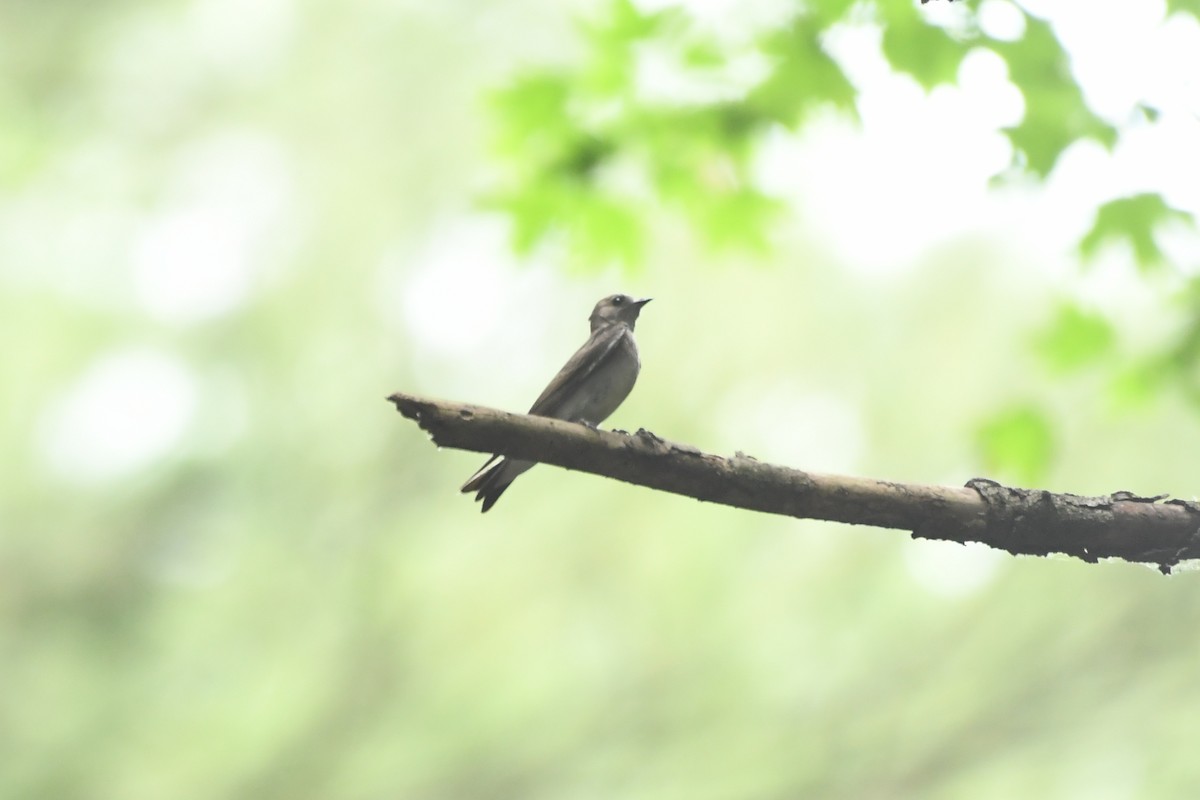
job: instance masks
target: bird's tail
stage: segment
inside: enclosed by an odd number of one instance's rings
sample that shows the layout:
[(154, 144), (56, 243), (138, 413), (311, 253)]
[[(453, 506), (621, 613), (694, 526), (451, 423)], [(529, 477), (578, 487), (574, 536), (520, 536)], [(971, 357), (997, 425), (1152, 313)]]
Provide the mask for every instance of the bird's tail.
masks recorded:
[(481, 512), (487, 512), (496, 502), (516, 477), (532, 466), (529, 462), (513, 461), (494, 454), (459, 490), (464, 493), (476, 492), (476, 501), (482, 501)]

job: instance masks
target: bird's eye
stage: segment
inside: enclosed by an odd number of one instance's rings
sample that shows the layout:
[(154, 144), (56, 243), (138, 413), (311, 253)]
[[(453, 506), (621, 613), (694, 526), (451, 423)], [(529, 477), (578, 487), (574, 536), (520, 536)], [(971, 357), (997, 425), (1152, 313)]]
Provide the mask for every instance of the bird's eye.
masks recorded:
[(617, 305), (618, 306), (623, 304), (626, 299), (624, 295), (618, 295), (613, 297), (612, 301), (613, 305)]

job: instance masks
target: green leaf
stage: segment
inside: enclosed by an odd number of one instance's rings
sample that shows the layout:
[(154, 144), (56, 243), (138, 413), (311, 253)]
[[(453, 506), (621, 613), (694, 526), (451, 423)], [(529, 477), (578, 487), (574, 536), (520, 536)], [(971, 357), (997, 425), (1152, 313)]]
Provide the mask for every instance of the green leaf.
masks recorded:
[(514, 252), (520, 255), (529, 255), (554, 227), (562, 198), (551, 187), (541, 184), (527, 184), (518, 190), (494, 193), (482, 199), (482, 206), (505, 213), (512, 221), (511, 244)]
[(611, 0), (595, 18), (580, 23), (581, 30), (590, 47), (587, 63), (580, 76), (580, 85), (600, 96), (619, 96), (632, 86), (635, 64), (633, 49), (640, 41), (666, 37), (672, 26), (681, 27), (685, 17), (680, 9), (667, 9), (643, 14), (631, 0)]
[(617, 150), (616, 145), (609, 140), (583, 133), (576, 133), (569, 141), (563, 143), (559, 157), (552, 163), (547, 166), (547, 171), (555, 173), (569, 179), (589, 180), (596, 172)]
[(820, 28), (803, 18), (796, 18), (792, 24), (765, 37), (760, 43), (761, 51), (775, 62), (770, 75), (750, 91), (745, 104), (753, 113), (794, 129), (811, 109), (823, 103), (829, 103), (839, 108), (854, 113), (856, 91), (839, 66), (822, 48), (819, 40)]
[(1191, 215), (1184, 211), (1170, 207), (1158, 193), (1145, 193), (1109, 201), (1098, 208), (1094, 224), (1078, 245), (1081, 255), (1091, 259), (1104, 244), (1114, 241), (1124, 241), (1129, 244), (1140, 267), (1146, 269), (1161, 265), (1164, 261), (1164, 256), (1154, 237), (1155, 230), (1161, 225), (1174, 221), (1193, 222)]
[(581, 196), (579, 204), (567, 220), (569, 235), (568, 247), (591, 268), (598, 268), (608, 263), (615, 263), (628, 267), (638, 262), (642, 254), (644, 234), (640, 216), (633, 207), (634, 203), (593, 193)]
[(1109, 389), (1109, 395), (1114, 405), (1120, 410), (1135, 410), (1145, 407), (1163, 392), (1167, 385), (1170, 369), (1160, 358), (1139, 362), (1130, 367), (1117, 372), (1113, 377)]
[(781, 202), (752, 188), (744, 187), (733, 191), (715, 194), (706, 199), (696, 215), (704, 237), (714, 248), (725, 248), (738, 247), (765, 253), (770, 244), (768, 233), (771, 224), (783, 210)]
[(1021, 123), (1005, 130), (1016, 151), (1021, 154), (1028, 169), (1040, 178), (1046, 177), (1053, 168), (1062, 152), (1079, 138), (1092, 138), (1110, 147), (1116, 142), (1116, 130), (1098, 117), (1086, 106), (1081, 91), (1070, 70), (1068, 57), (1046, 21), (1027, 15), (1025, 36), (1014, 42), (993, 42), (990, 47), (1007, 61), (1010, 79), (1022, 92), (1025, 102), (1025, 114)]
[(917, 10), (908, 3), (885, 1), (880, 6), (884, 21), (882, 48), (884, 55), (895, 69), (910, 74), (928, 90), (941, 83), (955, 83), (959, 66), (969, 48), (968, 44), (954, 40), (947, 31), (936, 25), (927, 24)]
[(1054, 370), (1065, 373), (1088, 365), (1111, 355), (1115, 341), (1115, 335), (1111, 324), (1101, 315), (1083, 310), (1073, 304), (1061, 305), (1054, 322), (1036, 338), (1035, 349), (1044, 361)]
[(570, 179), (548, 179), (522, 185), (518, 190), (494, 194), (486, 199), (485, 206), (507, 214), (512, 221), (511, 242), (514, 252), (527, 256), (548, 239), (557, 238), (571, 254), (595, 269), (614, 262), (629, 267), (641, 258), (644, 240), (644, 226), (636, 202), (632, 199), (606, 194), (590, 184)]
[(663, 33), (667, 26), (683, 19), (681, 12), (676, 9), (666, 9), (654, 12), (644, 13), (630, 0), (612, 0), (595, 20), (582, 22), (580, 26), (587, 38), (600, 45), (626, 47), (635, 42), (653, 37)]
[(681, 55), (682, 63), (690, 67), (700, 69), (709, 69), (724, 66), (727, 61), (727, 53), (715, 42), (706, 40), (692, 41), (684, 46)]
[(497, 120), (495, 143), (503, 155), (526, 159), (532, 156), (542, 160), (558, 157), (564, 142), (574, 136), (574, 127), (566, 110), (571, 91), (571, 78), (568, 74), (539, 71), (520, 76), (509, 86), (491, 94), (489, 99)]
[(815, 0), (805, 4), (808, 11), (821, 21), (823, 27), (827, 27), (843, 18), (847, 12), (858, 4), (859, 0)]
[(1139, 103), (1136, 108), (1148, 122), (1157, 122), (1161, 117), (1161, 110), (1145, 103)]
[(1055, 446), (1051, 423), (1040, 409), (1030, 406), (1017, 406), (998, 414), (979, 428), (976, 438), (982, 461), (990, 473), (1010, 475), (1017, 480), (1028, 485), (1040, 483), (1049, 467), (1054, 455)]
[(1167, 0), (1167, 13), (1172, 14), (1178, 12), (1186, 12), (1200, 18), (1200, 0)]

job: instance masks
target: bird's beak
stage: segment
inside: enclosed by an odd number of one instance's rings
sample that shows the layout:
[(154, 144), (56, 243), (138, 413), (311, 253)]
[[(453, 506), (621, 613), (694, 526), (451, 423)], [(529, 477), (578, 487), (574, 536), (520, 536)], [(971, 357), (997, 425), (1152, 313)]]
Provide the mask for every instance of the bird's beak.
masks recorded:
[(633, 305), (637, 306), (639, 309), (652, 300), (654, 298), (643, 298), (645, 299), (638, 300), (633, 303)]

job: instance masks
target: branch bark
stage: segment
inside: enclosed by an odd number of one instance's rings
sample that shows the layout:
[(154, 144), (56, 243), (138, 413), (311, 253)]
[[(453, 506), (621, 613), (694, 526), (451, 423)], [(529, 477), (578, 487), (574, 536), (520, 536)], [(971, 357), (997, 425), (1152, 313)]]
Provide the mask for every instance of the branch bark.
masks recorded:
[(790, 516), (906, 530), (916, 537), (961, 542), (978, 542), (1016, 554), (1039, 555), (1060, 552), (1091, 562), (1110, 557), (1158, 565), (1165, 574), (1182, 560), (1200, 558), (1200, 503), (1117, 492), (1096, 498), (1009, 487), (984, 479), (973, 479), (964, 487), (944, 487), (811, 473), (761, 462), (740, 452), (730, 458), (704, 453), (692, 446), (669, 442), (643, 429), (634, 434), (596, 430), (571, 422), (395, 393), (388, 398), (402, 415), (416, 421), (439, 446), (511, 456), (618, 479), (638, 485), (739, 508)]

